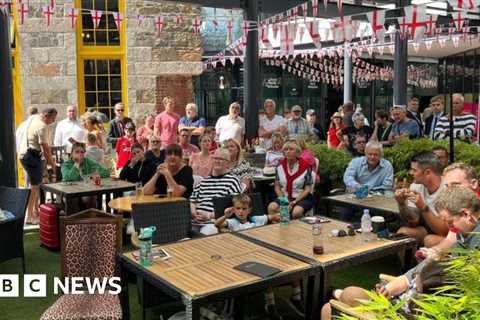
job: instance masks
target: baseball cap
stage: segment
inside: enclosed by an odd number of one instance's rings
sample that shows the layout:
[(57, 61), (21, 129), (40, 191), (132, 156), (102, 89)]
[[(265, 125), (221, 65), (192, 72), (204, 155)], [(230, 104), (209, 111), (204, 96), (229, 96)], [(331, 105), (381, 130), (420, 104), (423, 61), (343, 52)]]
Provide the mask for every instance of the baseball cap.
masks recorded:
[(300, 111), (300, 112), (302, 111), (302, 107), (301, 107), (297, 105), (296, 105), (292, 107), (291, 112)]
[(317, 114), (316, 113), (314, 109), (310, 109), (308, 110), (307, 110), (306, 114), (309, 115)]

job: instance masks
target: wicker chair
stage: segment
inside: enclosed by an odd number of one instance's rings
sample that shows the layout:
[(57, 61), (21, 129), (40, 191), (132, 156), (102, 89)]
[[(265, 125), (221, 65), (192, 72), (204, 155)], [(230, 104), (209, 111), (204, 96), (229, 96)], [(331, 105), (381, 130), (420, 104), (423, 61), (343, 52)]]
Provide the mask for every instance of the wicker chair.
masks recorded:
[[(340, 301), (335, 299), (332, 299), (329, 301), (332, 308), (332, 311), (337, 314), (342, 313), (340, 314), (345, 314), (360, 320), (371, 320), (375, 319), (374, 315), (368, 313), (360, 312), (356, 310), (352, 307)], [(392, 281), (395, 277), (390, 275), (382, 274), (380, 274), (378, 279), (388, 282)]]
[[(120, 216), (115, 216), (93, 209), (88, 210), (66, 217), (60, 217), (61, 247), (61, 264), (63, 277), (74, 277), (107, 278), (120, 275), (116, 261), (117, 255), (121, 250), (122, 244), (122, 221)], [(41, 320), (78, 319), (86, 320), (101, 319), (122, 319), (122, 312), (119, 295), (106, 294), (66, 294), (62, 296), (48, 309), (41, 316)]]
[(0, 209), (8, 211), (14, 214), (15, 218), (6, 222), (0, 223), (0, 263), (11, 259), (18, 258), (22, 258), (22, 268), (24, 275), (26, 271), (24, 251), (23, 229), (25, 213), (30, 193), (30, 190), (26, 189), (20, 189), (0, 186)]
[[(132, 215), (134, 222), (136, 232), (141, 228), (152, 226), (156, 226), (156, 231), (152, 240), (156, 244), (162, 244), (170, 242), (174, 242), (180, 240), (190, 237), (191, 223), (191, 216), (188, 200), (180, 200), (166, 203), (142, 203), (132, 204)], [(145, 319), (146, 309), (147, 308), (173, 301), (170, 297), (166, 295), (147, 282), (137, 279), (139, 301), (142, 307), (142, 319)]]

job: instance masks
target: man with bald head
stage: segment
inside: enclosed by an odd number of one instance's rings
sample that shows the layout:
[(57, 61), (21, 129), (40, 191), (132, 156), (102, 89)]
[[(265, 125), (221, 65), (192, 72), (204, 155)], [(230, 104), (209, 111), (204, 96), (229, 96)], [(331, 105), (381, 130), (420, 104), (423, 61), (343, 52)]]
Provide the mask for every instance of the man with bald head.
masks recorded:
[[(467, 142), (471, 142), (474, 134), (476, 123), (476, 117), (472, 114), (464, 112), (464, 99), (463, 95), (457, 93), (452, 95), (453, 124), (453, 134), (454, 138), (462, 140)], [(441, 117), (437, 124), (437, 126), (435, 129), (435, 139), (445, 139), (449, 137), (450, 131), (450, 116), (446, 115)]]
[(67, 108), (67, 118), (58, 122), (55, 130), (54, 143), (55, 146), (66, 146), (67, 154), (71, 152), (71, 144), (70, 140), (72, 139), (78, 142), (85, 142), (85, 131), (81, 123), (78, 119), (78, 111), (77, 107), (73, 105), (69, 105)]

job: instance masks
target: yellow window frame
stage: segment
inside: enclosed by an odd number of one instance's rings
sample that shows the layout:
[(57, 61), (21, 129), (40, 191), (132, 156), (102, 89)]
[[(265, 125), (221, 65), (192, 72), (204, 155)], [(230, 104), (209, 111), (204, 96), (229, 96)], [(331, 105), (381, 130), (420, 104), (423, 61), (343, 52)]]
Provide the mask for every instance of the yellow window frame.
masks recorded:
[(77, 21), (76, 30), (77, 56), (77, 74), (78, 104), (79, 110), (82, 114), (86, 111), (85, 90), (85, 86), (84, 61), (92, 59), (116, 59), (120, 60), (121, 66), (121, 95), (122, 101), (125, 106), (125, 113), (128, 114), (128, 98), (127, 75), (126, 50), (126, 28), (127, 20), (125, 16), (125, 12), (126, 0), (118, 0), (118, 7), (123, 16), (123, 19), (120, 30), (120, 45), (116, 46), (108, 46), (84, 45), (82, 37), (83, 29), (81, 15), (81, 0), (75, 0), (75, 7), (77, 8), (79, 17)]

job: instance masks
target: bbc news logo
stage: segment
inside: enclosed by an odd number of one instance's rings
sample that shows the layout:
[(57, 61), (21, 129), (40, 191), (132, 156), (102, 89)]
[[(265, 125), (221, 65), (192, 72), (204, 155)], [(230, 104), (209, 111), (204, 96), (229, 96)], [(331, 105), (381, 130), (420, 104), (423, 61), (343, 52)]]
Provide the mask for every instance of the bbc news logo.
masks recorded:
[[(63, 278), (54, 277), (53, 282), (53, 294), (96, 294), (94, 293), (102, 294), (106, 293), (114, 295), (121, 293), (121, 281), (119, 277), (101, 278), (77, 277)], [(45, 274), (25, 274), (23, 278), (23, 297), (47, 297), (47, 278)], [(20, 290), (20, 282), (19, 275), (13, 274), (0, 274), (0, 297), (19, 297)]]

